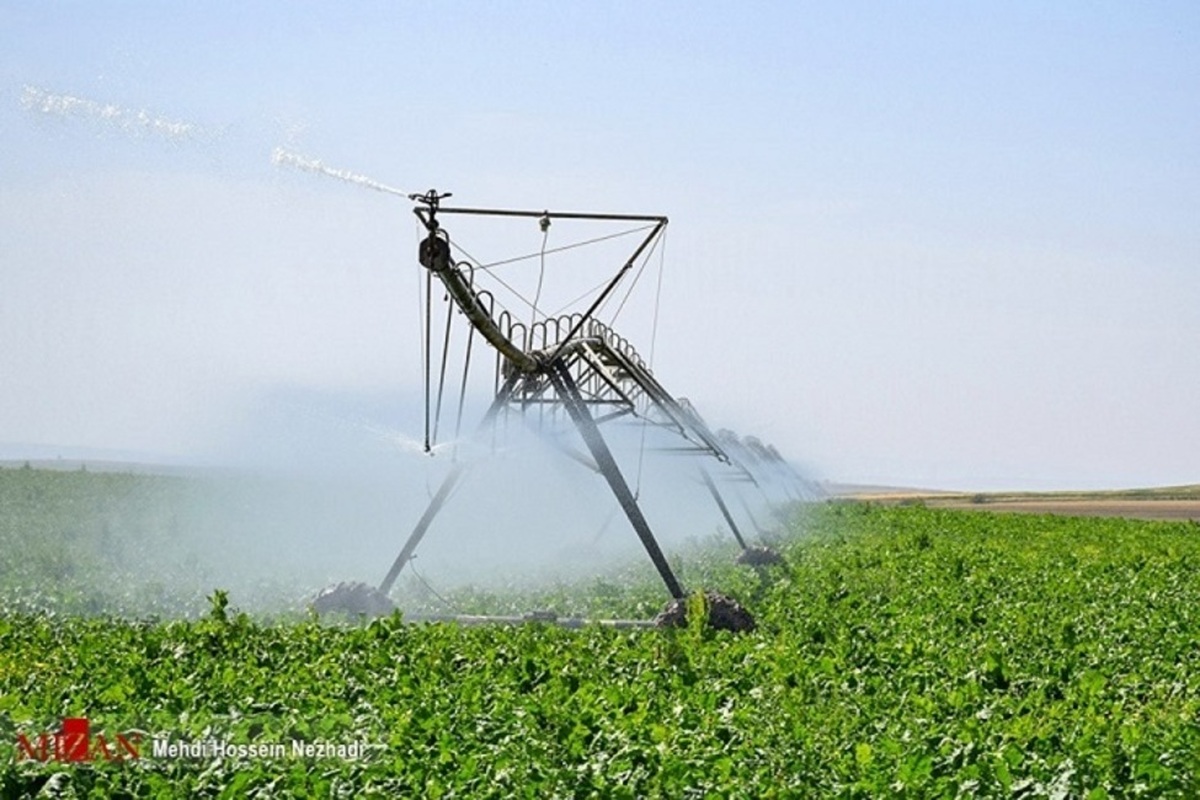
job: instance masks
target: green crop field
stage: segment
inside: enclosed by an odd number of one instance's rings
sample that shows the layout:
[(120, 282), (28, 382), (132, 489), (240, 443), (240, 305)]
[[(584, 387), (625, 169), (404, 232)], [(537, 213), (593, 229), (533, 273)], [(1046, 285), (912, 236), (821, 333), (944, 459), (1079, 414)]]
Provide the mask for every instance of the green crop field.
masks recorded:
[[(748, 604), (759, 620), (756, 632), (737, 635), (694, 626), (674, 631), (565, 630), (549, 625), (486, 627), (404, 623), (398, 616), (366, 623), (322, 623), (295, 612), (270, 619), (237, 613), (238, 597), (210, 588), (202, 609), (136, 572), (139, 539), (158, 541), (175, 524), (170, 507), (187, 487), (183, 479), (3, 469), (0, 488), (0, 795), (71, 797), (908, 797), (1200, 797), (1200, 527), (1194, 523), (1065, 518), (831, 502), (797, 510), (780, 540), (788, 565), (761, 575), (733, 564), (730, 544), (713, 541), (682, 554), (688, 586), (718, 588)], [(613, 616), (645, 614), (667, 598), (641, 567), (523, 596), (459, 588), (454, 599), (480, 611), (547, 606)], [(30, 758), (38, 735), (82, 716), (120, 758), (74, 763)], [(192, 756), (153, 751), (159, 743), (222, 742), (243, 748)], [(344, 750), (292, 752), (293, 742)], [(255, 751), (280, 742), (285, 753)], [(113, 575), (129, 588), (114, 592)], [(118, 744), (132, 741), (137, 758)]]

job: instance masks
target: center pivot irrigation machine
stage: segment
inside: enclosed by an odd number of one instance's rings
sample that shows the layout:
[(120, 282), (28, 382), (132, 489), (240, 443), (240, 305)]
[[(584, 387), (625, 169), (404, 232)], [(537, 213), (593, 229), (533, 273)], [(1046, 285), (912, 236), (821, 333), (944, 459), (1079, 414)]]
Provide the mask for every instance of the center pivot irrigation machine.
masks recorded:
[[(449, 195), (432, 191), (411, 196), (421, 227), (418, 258), (425, 273), (425, 450), (430, 451), (442, 406), (451, 323), (458, 316), (469, 323), (459, 404), (460, 423), (473, 342), (477, 336), (495, 350), (494, 397), (480, 425), (481, 433), (492, 429), (502, 415), (515, 414), (562, 421), (562, 411), (584, 445), (584, 450), (561, 447), (570, 457), (602, 476), (653, 564), (672, 599), (655, 621), (608, 621), (624, 625), (680, 625), (685, 620), (687, 591), (672, 569), (602, 429), (622, 418), (670, 432), (681, 439), (676, 450), (707, 456), (715, 469), (765, 497), (768, 484), (790, 501), (812, 498), (811, 489), (772, 448), (752, 437), (740, 438), (729, 431), (711, 431), (687, 400), (674, 397), (659, 382), (634, 348), (599, 317), (623, 283), (635, 283), (665, 233), (667, 217), (448, 207), (441, 204)], [(508, 287), (493, 271), (497, 265), (540, 256), (543, 272), (547, 255), (623, 236), (639, 236), (631, 254), (574, 304), (582, 310), (548, 314), (526, 298), (531, 314), (526, 323), (499, 305), (493, 292), (476, 284), (484, 273)], [(394, 608), (388, 594), (468, 468), (468, 460), (456, 460), (378, 587), (346, 582), (325, 590), (313, 601), (316, 611), (374, 615), (388, 613)], [(542, 235), (542, 249), (531, 256), (486, 264), (467, 255), (442, 224), (443, 216), (468, 215), (512, 221), (523, 218), (536, 220)], [(762, 568), (781, 559), (770, 547), (748, 545), (711, 471), (701, 464), (697, 474), (741, 549), (739, 562)], [(620, 223), (625, 230), (546, 251), (548, 231), (553, 224)], [(711, 626), (744, 631), (754, 627), (753, 617), (735, 601), (712, 591), (704, 593)], [(443, 284), (449, 304), (440, 374), (436, 379), (430, 363), (434, 348), (430, 319), (434, 276)], [(568, 624), (582, 624), (580, 620), (556, 620), (553, 614), (541, 612), (525, 617)], [(737, 495), (754, 528), (759, 527), (745, 498)], [(446, 619), (511, 621), (515, 618), (444, 617)]]

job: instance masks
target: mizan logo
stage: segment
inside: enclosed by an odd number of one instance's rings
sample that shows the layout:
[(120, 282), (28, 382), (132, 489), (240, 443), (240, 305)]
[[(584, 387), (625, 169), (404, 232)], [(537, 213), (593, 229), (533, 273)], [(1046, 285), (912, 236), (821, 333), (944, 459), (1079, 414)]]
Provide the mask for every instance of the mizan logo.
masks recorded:
[(17, 760), (25, 760), (71, 762), (120, 761), (140, 758), (141, 735), (136, 733), (118, 733), (109, 738), (102, 733), (91, 734), (90, 721), (86, 718), (64, 718), (60, 732), (43, 732), (31, 738), (22, 732), (17, 734)]

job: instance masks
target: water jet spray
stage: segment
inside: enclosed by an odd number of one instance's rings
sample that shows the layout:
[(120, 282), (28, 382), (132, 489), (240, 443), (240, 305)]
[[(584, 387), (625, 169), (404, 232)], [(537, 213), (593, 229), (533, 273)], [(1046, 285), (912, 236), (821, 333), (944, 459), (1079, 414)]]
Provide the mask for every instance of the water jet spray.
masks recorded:
[(322, 161), (305, 157), (281, 147), (276, 147), (272, 153), (271, 162), (277, 166), (289, 166), (312, 173), (325, 175), (346, 182), (374, 190), (404, 197), (409, 195), (398, 189), (385, 185), (366, 176), (346, 170), (338, 169), (327, 166)]
[[(511, 414), (570, 423), (584, 449), (571, 452), (571, 458), (602, 476), (672, 599), (655, 623), (661, 626), (682, 625), (691, 596), (666, 559), (639, 501), (640, 470), (634, 487), (618, 463), (602, 429), (617, 420), (631, 419), (676, 436), (678, 451), (706, 456), (758, 490), (764, 489), (757, 466), (768, 465), (779, 479), (778, 454), (754, 440), (713, 433), (689, 402), (669, 394), (631, 344), (599, 318), (599, 313), (626, 279), (659, 243), (669, 221), (663, 216), (448, 207), (442, 204), (450, 195), (432, 191), (409, 196), (424, 233), (418, 244), (418, 262), (424, 269), (426, 288), (424, 351), (425, 362), (426, 446), (431, 449), (437, 427), (431, 409), (441, 410), (453, 312), (449, 313), (435, 401), (434, 386), (431, 283), (436, 278), (453, 310), (468, 323), (467, 363), (464, 367), (459, 416), (470, 364), (470, 337), (480, 337), (495, 351), (494, 397), (478, 428), (480, 433), (492, 430), (500, 417)], [(541, 270), (546, 256), (546, 233), (554, 221), (633, 223), (643, 235), (582, 311), (549, 315), (541, 313), (535, 300), (528, 324), (498, 305), (493, 293), (476, 285), (477, 277), (490, 266), (453, 256), (457, 245), (441, 222), (447, 216), (535, 219), (542, 234)], [(394, 608), (387, 595), (471, 464), (465, 460), (456, 460), (377, 588), (362, 583), (340, 584), (321, 593), (313, 605), (320, 612), (339, 611), (371, 617)], [(782, 559), (768, 547), (747, 544), (716, 482), (705, 468), (699, 474), (741, 549), (740, 562), (763, 568)], [(711, 591), (703, 593), (709, 625), (734, 630), (752, 630), (754, 617), (732, 599)], [(392, 193), (397, 190), (278, 151), (278, 161)], [(790, 493), (803, 494), (803, 486), (788, 487)], [(534, 621), (553, 621), (541, 613)], [(538, 292), (540, 297), (543, 275), (539, 273)]]
[(144, 109), (135, 111), (110, 103), (102, 103), (89, 99), (67, 94), (52, 93), (32, 86), (26, 86), (22, 92), (21, 103), (25, 109), (52, 116), (84, 118), (129, 134), (139, 135), (148, 133), (176, 141), (192, 138), (201, 132), (199, 127), (191, 123), (167, 119)]

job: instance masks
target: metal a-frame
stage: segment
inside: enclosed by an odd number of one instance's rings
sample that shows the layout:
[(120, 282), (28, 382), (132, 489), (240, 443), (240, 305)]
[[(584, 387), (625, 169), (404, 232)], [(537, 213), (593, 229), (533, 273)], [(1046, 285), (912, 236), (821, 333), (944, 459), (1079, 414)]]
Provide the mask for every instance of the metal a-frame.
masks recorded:
[[(631, 344), (595, 317), (597, 310), (667, 226), (667, 217), (655, 216), (443, 207), (441, 201), (450, 195), (432, 191), (410, 197), (418, 203), (414, 211), (425, 230), (418, 252), (419, 263), (440, 280), (452, 300), (473, 327), (496, 351), (498, 361), (496, 394), (479, 427), (486, 430), (505, 408), (547, 404), (565, 409), (590, 454), (571, 453), (603, 476), (673, 599), (674, 625), (682, 618), (686, 591), (672, 570), (600, 429), (604, 423), (630, 415), (671, 431), (685, 441), (679, 449), (708, 455), (738, 471), (748, 481), (755, 482), (754, 476), (730, 450), (743, 449), (735, 437), (713, 433), (687, 401), (674, 398), (658, 381)], [(438, 217), (457, 214), (539, 218), (545, 231), (556, 218), (646, 223), (648, 232), (585, 312), (548, 318), (525, 325), (506, 311), (496, 314), (491, 293), (474, 287), (470, 263), (456, 263), (451, 255), (450, 240)], [(377, 590), (357, 584), (372, 595), (371, 600), (383, 602), (445, 503), (468, 469), (465, 462), (456, 462), (430, 501)], [(740, 630), (753, 628), (753, 619), (736, 602), (709, 592), (710, 624)], [(710, 474), (701, 466), (700, 475), (746, 557), (770, 550), (748, 546)], [(743, 557), (744, 563), (772, 563)]]

